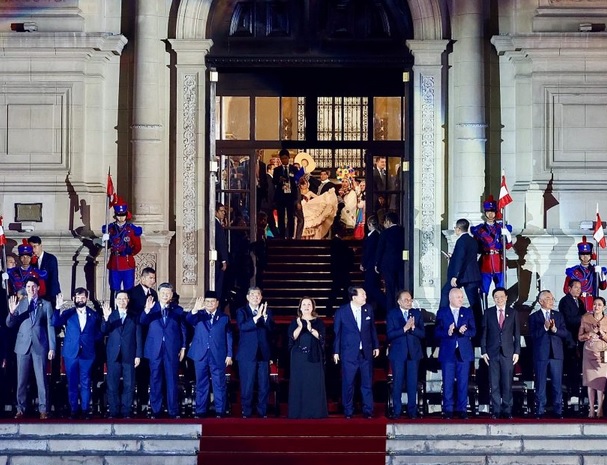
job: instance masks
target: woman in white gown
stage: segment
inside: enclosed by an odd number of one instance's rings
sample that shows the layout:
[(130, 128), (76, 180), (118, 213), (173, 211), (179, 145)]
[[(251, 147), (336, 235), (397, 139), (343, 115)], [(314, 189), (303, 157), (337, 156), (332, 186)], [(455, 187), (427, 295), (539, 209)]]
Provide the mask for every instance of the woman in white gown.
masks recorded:
[(308, 177), (305, 176), (300, 179), (299, 184), (304, 220), (304, 226), (302, 239), (322, 239), (329, 233), (337, 211), (337, 197), (334, 188), (320, 195), (315, 194), (309, 190), (309, 184)]

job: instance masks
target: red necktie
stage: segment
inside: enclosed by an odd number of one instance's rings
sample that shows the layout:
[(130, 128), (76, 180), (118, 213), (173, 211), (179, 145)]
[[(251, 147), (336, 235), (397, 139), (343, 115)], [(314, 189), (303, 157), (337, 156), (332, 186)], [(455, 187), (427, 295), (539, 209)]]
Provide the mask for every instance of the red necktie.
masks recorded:
[(504, 322), (505, 318), (504, 315), (504, 311), (501, 307), (499, 310), (498, 321), (500, 329), (504, 328), (503, 327)]

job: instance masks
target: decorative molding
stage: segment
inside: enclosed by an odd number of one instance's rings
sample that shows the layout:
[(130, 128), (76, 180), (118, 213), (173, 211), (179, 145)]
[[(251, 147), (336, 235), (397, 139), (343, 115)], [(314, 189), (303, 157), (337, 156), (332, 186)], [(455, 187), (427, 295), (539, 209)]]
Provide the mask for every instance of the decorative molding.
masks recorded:
[(435, 102), (435, 76), (420, 75), (421, 95), (421, 187), (420, 266), (420, 286), (431, 286), (435, 284), (433, 251), (435, 247), (435, 211), (436, 207), (435, 188), (435, 149), (436, 143), (435, 139), (436, 133)]
[(197, 196), (196, 183), (197, 122), (198, 100), (198, 83), (197, 74), (185, 74), (183, 84), (183, 169), (182, 173), (183, 187), (183, 199), (182, 206), (183, 222), (181, 255), (182, 269), (182, 284), (197, 285), (197, 262), (196, 211)]
[(153, 253), (145, 253), (141, 252), (135, 256), (136, 262), (136, 272), (135, 276), (138, 284), (139, 278), (143, 269), (147, 267), (154, 268), (152, 269), (157, 270), (157, 265), (158, 259), (157, 254)]

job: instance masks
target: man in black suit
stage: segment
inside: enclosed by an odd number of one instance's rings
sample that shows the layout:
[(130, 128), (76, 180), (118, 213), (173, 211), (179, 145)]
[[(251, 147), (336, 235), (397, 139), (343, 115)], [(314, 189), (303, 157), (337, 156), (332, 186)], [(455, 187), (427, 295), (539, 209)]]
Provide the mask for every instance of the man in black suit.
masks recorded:
[[(294, 165), (290, 164), (290, 155), (288, 150), (282, 149), (279, 153), (281, 164), (273, 170), (273, 183), (275, 187), (275, 202), (278, 213), (278, 223), (279, 237), (290, 239), (293, 237), (295, 230), (295, 208), (298, 197), (298, 190), (295, 178), (298, 170)], [(286, 228), (285, 225), (285, 218), (286, 220)]]
[(566, 358), (569, 362), (565, 365), (565, 370), (567, 374), (567, 384), (572, 390), (576, 390), (580, 387), (582, 367), (581, 350), (577, 350), (584, 345), (578, 341), (578, 334), (582, 317), (586, 312), (584, 301), (580, 297), (582, 290), (581, 282), (575, 278), (568, 281), (568, 292), (559, 302), (558, 306), (559, 312), (563, 315), (568, 333), (565, 350)]
[[(101, 325), (101, 332), (107, 336), (106, 348), (107, 364), (107, 381), (109, 409), (109, 418), (115, 418), (121, 416), (125, 418), (130, 418), (132, 414), (132, 408), (135, 389), (135, 369), (141, 361), (143, 349), (142, 334), (138, 316), (128, 310), (129, 297), (127, 291), (119, 291), (115, 297), (116, 308), (112, 310), (108, 301), (103, 306), (103, 319)], [(120, 392), (120, 381), (122, 377), (122, 392)]]
[(373, 178), (374, 210), (376, 211), (380, 209), (385, 209), (389, 208), (387, 191), (390, 185), (388, 174), (386, 169), (387, 165), (387, 157), (379, 156), (374, 157)]
[[(154, 268), (146, 267), (142, 271), (140, 277), (139, 284), (132, 288), (128, 291), (129, 297), (128, 305), (129, 307), (129, 313), (135, 314), (138, 319), (144, 311), (145, 306), (147, 299), (151, 296), (154, 302), (158, 302), (158, 296), (154, 287), (156, 284), (156, 273)], [(142, 358), (135, 372), (136, 381), (137, 407), (140, 412), (143, 407), (148, 405), (148, 392), (150, 376), (148, 359)], [(142, 335), (142, 341), (145, 341), (147, 334), (147, 327), (141, 327)]]
[(220, 301), (220, 308), (223, 308), (223, 303), (225, 302), (224, 289), (224, 280), (227, 268), (228, 268), (228, 255), (229, 257), (227, 237), (225, 227), (225, 220), (227, 212), (226, 207), (222, 204), (218, 202), (216, 205), (215, 224), (215, 248), (217, 252), (217, 257), (215, 269), (215, 291), (217, 294)]
[(36, 259), (35, 263), (38, 269), (46, 271), (47, 275), (45, 281), (46, 287), (46, 291), (45, 295), (41, 295), (41, 297), (51, 302), (52, 307), (55, 308), (56, 297), (61, 291), (59, 280), (58, 262), (56, 256), (43, 250), (42, 241), (39, 236), (31, 236), (28, 240), (29, 245), (32, 247)]
[(553, 413), (558, 418), (562, 418), (563, 414), (562, 395), (562, 382), (564, 353), (563, 346), (568, 334), (563, 316), (557, 311), (552, 310), (554, 303), (554, 298), (551, 292), (546, 289), (539, 293), (538, 301), (541, 307), (539, 311), (532, 312), (529, 318), (529, 331), (532, 341), (535, 378), (536, 417), (541, 419), (545, 414), (545, 407), (547, 402), (546, 389), (549, 370), (552, 388)]
[(375, 270), (375, 260), (377, 248), (380, 236), (378, 218), (374, 215), (370, 215), (367, 220), (368, 233), (363, 240), (361, 261), (360, 265), (360, 269), (363, 273), (364, 279), (364, 288), (368, 294), (367, 302), (375, 308), (378, 313), (384, 313), (386, 306), (385, 297), (381, 291), (379, 274)]
[[(376, 254), (375, 270), (383, 277), (386, 287), (386, 302), (387, 306), (393, 305), (397, 299), (397, 292), (404, 287), (404, 265), (403, 261), (404, 237), (404, 228), (398, 224), (398, 215), (393, 212), (389, 212), (385, 215), (384, 222), (384, 230), (380, 235), (377, 247)], [(378, 319), (381, 315), (377, 315)]]
[(506, 289), (502, 287), (496, 287), (492, 294), (495, 305), (486, 309), (483, 316), (481, 343), (481, 356), (489, 368), (489, 376), (493, 411), (492, 418), (497, 419), (501, 415), (505, 418), (512, 418), (512, 407), (513, 403), (512, 386), (514, 366), (518, 361), (520, 353), (520, 326), (515, 309), (506, 307), (507, 301)]
[[(313, 191), (319, 195), (321, 195), (327, 192), (331, 189), (335, 189), (337, 187), (329, 179), (329, 169), (324, 169), (320, 171), (320, 181), (315, 190)], [(312, 182), (311, 185), (312, 188)]]
[(482, 315), (479, 292), (481, 277), (477, 259), (478, 245), (475, 239), (468, 233), (470, 225), (467, 219), (459, 219), (456, 223), (454, 230), (457, 237), (454, 249), (450, 257), (447, 273), (447, 281), (442, 289), (439, 307), (444, 307), (449, 305), (449, 293), (452, 288), (464, 288), (470, 307), (474, 312), (476, 323), (480, 323)]

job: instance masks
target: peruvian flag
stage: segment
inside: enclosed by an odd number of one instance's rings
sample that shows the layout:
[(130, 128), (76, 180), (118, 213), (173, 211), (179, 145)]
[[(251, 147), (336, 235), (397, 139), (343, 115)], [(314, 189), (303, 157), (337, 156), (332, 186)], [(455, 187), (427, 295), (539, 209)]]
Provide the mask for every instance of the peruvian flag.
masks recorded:
[(506, 172), (502, 171), (501, 183), (499, 196), (498, 203), (498, 208), (500, 210), (504, 208), (513, 201), (510, 195), (506, 184), (505, 173)]
[(598, 205), (597, 203), (596, 217), (596, 221), (593, 236), (596, 241), (601, 248), (606, 248), (607, 243), (602, 225), (602, 223), (598, 209)]
[(6, 239), (3, 228), (3, 218), (4, 217), (0, 216), (0, 246), (5, 246), (6, 244)]
[(110, 174), (108, 173), (107, 181), (107, 185), (106, 192), (109, 199), (109, 206), (110, 208), (114, 206), (116, 204), (117, 200), (117, 194), (114, 188), (113, 182)]

